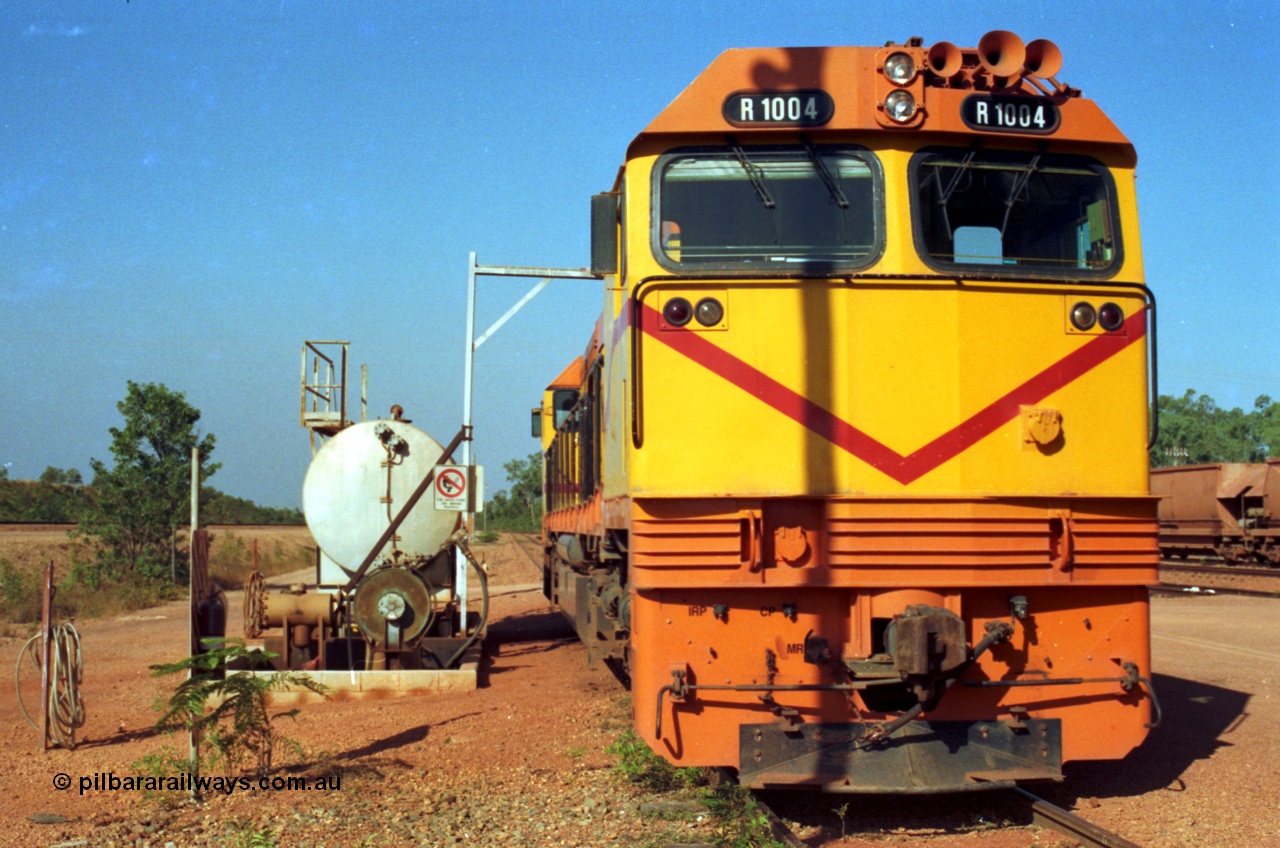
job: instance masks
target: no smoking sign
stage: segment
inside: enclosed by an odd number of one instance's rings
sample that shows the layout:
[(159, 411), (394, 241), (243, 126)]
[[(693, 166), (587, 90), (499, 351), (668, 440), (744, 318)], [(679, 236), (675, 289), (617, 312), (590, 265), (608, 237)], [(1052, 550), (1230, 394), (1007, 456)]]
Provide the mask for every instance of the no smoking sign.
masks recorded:
[(466, 511), (468, 504), (468, 485), (466, 469), (462, 467), (452, 466), (437, 466), (434, 484), (435, 499), (434, 504), (436, 510), (445, 511)]

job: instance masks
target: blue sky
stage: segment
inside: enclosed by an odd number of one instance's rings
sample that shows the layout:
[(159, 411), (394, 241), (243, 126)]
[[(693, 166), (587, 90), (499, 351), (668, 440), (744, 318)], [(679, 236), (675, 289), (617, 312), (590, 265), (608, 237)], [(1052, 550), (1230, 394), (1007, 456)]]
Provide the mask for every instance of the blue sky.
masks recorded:
[[(1259, 393), (1280, 398), (1280, 314), (1275, 255), (1280, 244), (1280, 109), (1269, 91), (1280, 35), (1274, 4), (1259, 2), (1075, 3), (521, 3), (73, 2), (7, 1), (0, 14), (0, 460), (14, 478), (34, 478), (48, 465), (88, 472), (90, 456), (109, 461), (109, 436), (127, 380), (165, 383), (202, 411), (202, 429), (217, 436), (215, 487), (271, 506), (297, 506), (311, 450), (297, 420), (300, 349), (304, 339), (350, 339), (352, 363), (369, 365), (371, 415), (384, 415), (393, 402), (443, 443), (461, 424), (467, 252), (483, 263), (581, 267), (589, 262), (588, 198), (610, 187), (629, 140), (726, 47), (885, 43), (915, 35), (972, 46), (991, 28), (1057, 41), (1065, 58), (1060, 78), (1096, 100), (1138, 147), (1140, 207), (1148, 281), (1160, 301), (1160, 386), (1167, 395), (1193, 387), (1225, 405), (1249, 408)], [(476, 354), (475, 453), (489, 470), (490, 493), (503, 485), (501, 464), (534, 451), (527, 420), (541, 387), (583, 348), (602, 298), (595, 282), (555, 282)], [(533, 281), (481, 280), (479, 329), (500, 315)]]

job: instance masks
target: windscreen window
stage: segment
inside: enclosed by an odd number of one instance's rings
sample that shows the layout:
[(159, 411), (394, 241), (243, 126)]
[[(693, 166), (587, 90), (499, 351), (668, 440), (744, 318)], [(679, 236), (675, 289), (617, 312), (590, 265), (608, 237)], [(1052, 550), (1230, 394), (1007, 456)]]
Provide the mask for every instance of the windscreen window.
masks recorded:
[(571, 389), (562, 389), (553, 391), (552, 404), (554, 412), (554, 426), (558, 430), (568, 417), (579, 398), (579, 391)]
[(798, 273), (868, 266), (879, 254), (878, 169), (868, 153), (852, 149), (810, 146), (753, 148), (732, 147), (670, 154), (660, 159), (655, 171), (655, 224), (653, 233), (655, 254), (666, 267), (681, 270), (742, 270)]
[(1119, 267), (1120, 241), (1113, 185), (1104, 167), (1089, 159), (1041, 154), (972, 150), (925, 151), (912, 159), (911, 176), (915, 205), (917, 246), (929, 264), (939, 268), (961, 268), (968, 271), (1001, 269), (1016, 272), (1108, 275)]

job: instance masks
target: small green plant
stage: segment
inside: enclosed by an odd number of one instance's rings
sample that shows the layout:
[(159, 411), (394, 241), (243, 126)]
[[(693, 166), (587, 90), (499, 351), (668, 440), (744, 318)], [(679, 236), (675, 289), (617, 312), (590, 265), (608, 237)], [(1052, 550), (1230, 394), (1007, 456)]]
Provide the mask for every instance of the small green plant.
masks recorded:
[(581, 746), (572, 746), (565, 750), (565, 755), (571, 759), (581, 759), (586, 753), (588, 748)]
[(237, 848), (277, 848), (278, 844), (274, 836), (269, 828), (256, 828), (252, 821), (244, 821), (233, 825), (229, 844)]
[(703, 790), (703, 802), (718, 821), (719, 844), (731, 848), (786, 848), (783, 844), (774, 838), (769, 818), (754, 801), (749, 790), (732, 783), (723, 783), (717, 786)]
[(299, 709), (270, 713), (269, 694), (295, 685), (324, 696), (328, 688), (304, 674), (285, 671), (260, 676), (243, 671), (226, 672), (227, 666), (247, 666), (251, 669), (264, 669), (275, 655), (260, 651), (249, 651), (242, 640), (205, 639), (207, 650), (174, 663), (149, 666), (154, 677), (190, 672), (190, 676), (181, 682), (167, 700), (158, 701), (156, 706), (163, 714), (155, 726), (159, 730), (170, 733), (181, 730), (193, 731), (198, 746), (192, 764), (196, 777), (204, 757), (221, 762), (229, 775), (249, 764), (259, 777), (270, 772), (275, 754), (282, 747), (298, 748), (296, 744), (276, 732), (274, 723), (278, 718), (295, 718)]
[(701, 768), (676, 768), (656, 754), (628, 727), (605, 752), (617, 757), (615, 768), (618, 773), (631, 782), (653, 791), (668, 791), (705, 785), (708, 781), (707, 773)]
[(836, 814), (839, 819), (841, 828), (842, 840), (847, 838), (846, 829), (846, 818), (849, 804), (846, 802), (836, 807), (832, 808), (832, 812)]
[(485, 530), (477, 535), (476, 539), (479, 544), (491, 544), (497, 542), (499, 539), (499, 534), (493, 530)]
[[(191, 760), (181, 755), (171, 746), (165, 745), (159, 753), (148, 754), (131, 764), (134, 772), (150, 778), (155, 778), (160, 782), (187, 774), (199, 774), (199, 769), (193, 767)], [(147, 789), (143, 794), (147, 800), (156, 801), (163, 807), (175, 807), (187, 797), (187, 793), (180, 790), (164, 788), (153, 791)]]
[(1006, 817), (994, 818), (988, 818), (986, 814), (974, 813), (969, 816), (968, 821), (960, 830), (972, 832), (977, 832), (1002, 829), (1014, 826), (1012, 821)]

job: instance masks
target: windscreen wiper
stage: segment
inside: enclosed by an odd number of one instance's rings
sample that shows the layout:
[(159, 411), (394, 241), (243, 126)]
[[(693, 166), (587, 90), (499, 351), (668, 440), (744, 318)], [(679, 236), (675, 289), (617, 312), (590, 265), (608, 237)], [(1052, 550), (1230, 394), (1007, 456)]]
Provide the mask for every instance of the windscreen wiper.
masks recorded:
[(812, 144), (805, 135), (801, 134), (800, 139), (813, 164), (815, 169), (827, 188), (831, 199), (836, 203), (840, 210), (841, 237), (842, 243), (849, 244), (846, 222), (845, 210), (849, 207), (849, 203), (841, 188)]
[(1001, 237), (1003, 238), (1013, 206), (1024, 192), (1030, 179), (1037, 170), (1041, 154), (1037, 153), (1025, 167), (1019, 170), (1015, 176), (1008, 195), (1005, 201), (1005, 212), (1000, 231)]
[(935, 164), (933, 175), (938, 185), (939, 193), (937, 202), (940, 207), (944, 223), (950, 239), (954, 239), (954, 231), (949, 221), (948, 205), (951, 197), (958, 187), (959, 182), (962, 177), (968, 175), (977, 151), (976, 143), (956, 167), (949, 181), (944, 182), (941, 170), (942, 164)]
[(815, 169), (826, 186), (833, 201), (843, 209), (848, 208), (849, 202), (836, 181), (810, 141), (802, 134), (800, 140), (814, 165)]
[(749, 161), (743, 149), (732, 136), (728, 136), (728, 141), (731, 149), (742, 166), (752, 184), (758, 198), (765, 207), (772, 210), (776, 205), (764, 183), (762, 169)]
[(773, 214), (776, 205), (764, 182), (763, 170), (758, 166), (750, 162), (743, 149), (732, 136), (726, 136), (728, 144), (741, 165), (752, 185), (758, 199), (766, 209), (768, 213), (774, 243), (778, 244), (776, 225)]

